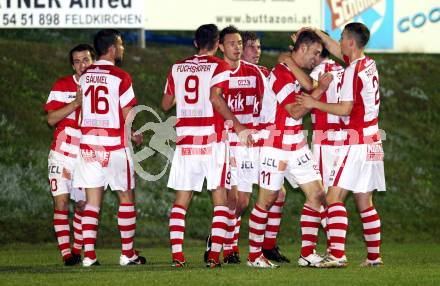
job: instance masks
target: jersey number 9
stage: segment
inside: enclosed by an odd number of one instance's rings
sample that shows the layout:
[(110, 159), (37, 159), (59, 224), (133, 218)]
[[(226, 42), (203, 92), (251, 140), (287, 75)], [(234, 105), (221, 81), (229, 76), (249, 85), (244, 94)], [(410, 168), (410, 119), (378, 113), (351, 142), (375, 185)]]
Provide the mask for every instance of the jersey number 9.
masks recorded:
[[(189, 94), (184, 95), (185, 102), (189, 104), (193, 104), (197, 103), (199, 95), (198, 91), (199, 85), (199, 79), (197, 76), (191, 75), (186, 78), (185, 83), (185, 92)], [(193, 98), (189, 95), (194, 94)]]

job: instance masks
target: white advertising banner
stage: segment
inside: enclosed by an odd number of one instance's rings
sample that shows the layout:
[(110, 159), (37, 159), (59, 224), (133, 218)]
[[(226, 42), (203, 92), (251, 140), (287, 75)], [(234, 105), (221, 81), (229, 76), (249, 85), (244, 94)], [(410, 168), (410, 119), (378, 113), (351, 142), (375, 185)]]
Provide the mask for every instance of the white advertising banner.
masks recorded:
[(394, 36), (395, 42), (394, 49), (399, 52), (435, 53), (440, 53), (440, 1), (436, 0), (408, 1), (396, 1), (394, 14), (395, 18)]
[(322, 1), (318, 0), (206, 0), (151, 0), (146, 2), (146, 14), (145, 29), (150, 30), (194, 30), (202, 24), (211, 23), (217, 24), (221, 28), (230, 25), (234, 25), (241, 30), (268, 31), (292, 31), (304, 26), (321, 26), (321, 21)]
[(114, 28), (142, 28), (144, 24), (145, 1), (137, 0), (0, 0), (0, 28)]

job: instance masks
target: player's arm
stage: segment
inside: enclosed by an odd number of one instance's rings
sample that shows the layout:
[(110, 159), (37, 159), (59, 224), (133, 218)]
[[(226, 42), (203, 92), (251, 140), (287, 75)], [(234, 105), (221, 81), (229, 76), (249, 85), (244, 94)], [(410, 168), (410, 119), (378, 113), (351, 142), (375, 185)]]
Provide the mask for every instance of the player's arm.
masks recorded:
[[(223, 91), (222, 88), (214, 86), (210, 90), (210, 101), (217, 112), (227, 121), (232, 122), (232, 126), (239, 137), (241, 133), (247, 129), (245, 126), (241, 124), (231, 111), (227, 105), (222, 95)], [(253, 140), (250, 134), (246, 137), (246, 143), (249, 147), (253, 144)]]
[(281, 53), (278, 58), (278, 62), (281, 63), (285, 63), (289, 68), (302, 87), (306, 90), (310, 91), (314, 88), (314, 84), (312, 78), (308, 75), (292, 60), (291, 56), (291, 52), (287, 52), (285, 53)]
[(173, 107), (175, 106), (176, 102), (175, 96), (174, 95), (166, 94), (166, 92), (163, 96), (161, 106), (164, 111), (168, 111)]
[[(135, 134), (135, 131), (133, 130), (131, 130), (131, 140), (135, 142), (138, 145), (142, 143), (143, 142), (143, 138), (142, 134)], [(133, 116), (129, 114), (133, 107), (133, 106), (129, 105), (131, 106), (127, 106), (123, 108), (122, 107), (122, 112), (124, 120), (124, 122), (126, 121), (128, 116)]]
[(314, 32), (321, 38), (325, 45), (328, 51), (336, 57), (343, 61), (343, 56), (341, 50), (341, 48), (339, 42), (333, 39), (329, 36), (318, 29), (314, 29)]
[(327, 50), (336, 57), (343, 61), (343, 58), (340, 46), (338, 42), (326, 34), (321, 31), (320, 29), (309, 27), (304, 27), (297, 31), (296, 34), (292, 35), (292, 39), (294, 40), (295, 39), (299, 36), (301, 32), (306, 31), (306, 30), (315, 32), (322, 40), (324, 43)]
[(47, 121), (50, 126), (54, 126), (60, 121), (66, 117), (73, 112), (82, 105), (82, 93), (80, 89), (81, 88), (78, 88), (75, 100), (74, 100), (65, 106), (61, 108), (54, 110), (48, 110), (48, 116)]
[(353, 107), (353, 101), (342, 101), (338, 103), (326, 103), (316, 100), (309, 96), (308, 96), (301, 95), (297, 96), (297, 102), (300, 103), (303, 108), (315, 108), (320, 110), (324, 112), (340, 116), (346, 116), (350, 114)]
[(326, 73), (319, 78), (318, 85), (312, 92), (310, 95), (308, 94), (297, 95), (296, 99), (294, 103), (290, 103), (284, 106), (289, 115), (296, 120), (300, 119), (302, 117), (310, 111), (314, 107), (309, 107), (302, 104), (298, 101), (298, 97), (308, 97), (314, 100), (318, 101), (323, 93), (327, 90), (330, 84), (333, 79), (333, 77), (330, 73)]

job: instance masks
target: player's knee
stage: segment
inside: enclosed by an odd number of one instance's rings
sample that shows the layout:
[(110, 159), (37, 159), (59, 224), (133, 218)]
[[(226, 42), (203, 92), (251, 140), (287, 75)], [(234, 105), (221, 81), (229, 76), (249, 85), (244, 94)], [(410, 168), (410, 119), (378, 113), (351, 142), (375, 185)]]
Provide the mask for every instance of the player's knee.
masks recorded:
[(58, 199), (56, 200), (55, 201), (55, 209), (58, 210), (63, 211), (67, 211), (69, 207), (69, 204), (68, 199)]
[(79, 201), (75, 203), (75, 210), (79, 212), (83, 212), (85, 208), (86, 202), (84, 201)]
[(237, 216), (241, 216), (247, 208), (249, 204), (249, 198), (245, 197), (244, 198), (240, 198), (240, 199), (237, 204), (236, 214)]

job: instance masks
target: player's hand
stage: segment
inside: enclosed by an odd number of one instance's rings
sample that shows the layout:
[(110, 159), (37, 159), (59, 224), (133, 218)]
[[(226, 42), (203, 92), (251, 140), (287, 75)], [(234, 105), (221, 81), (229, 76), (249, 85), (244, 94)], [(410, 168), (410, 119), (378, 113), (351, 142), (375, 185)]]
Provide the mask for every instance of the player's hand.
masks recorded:
[(76, 95), (74, 102), (77, 107), (80, 107), (82, 104), (82, 97), (83, 97), (81, 88), (78, 84), (77, 88)]
[(295, 35), (295, 39), (294, 37), (293, 39), (291, 35), (292, 41), (294, 38), (294, 42), (296, 42), (296, 41), (302, 32), (306, 31), (315, 32), (316, 30), (316, 28), (308, 26), (307, 27), (303, 27), (298, 30), (294, 35)]
[(306, 108), (311, 109), (315, 107), (316, 100), (311, 97), (311, 96), (304, 93), (300, 94), (302, 95), (297, 95), (296, 98), (296, 102)]
[(253, 133), (255, 133), (255, 130), (249, 129), (247, 129), (244, 125), (238, 124), (234, 128), (239, 139), (241, 143), (242, 144), (248, 146), (246, 147), (251, 147), (255, 142), (252, 136)]
[(318, 80), (318, 88), (323, 92), (325, 92), (328, 88), (333, 79), (333, 75), (330, 73), (325, 73), (321, 75), (319, 75)]
[(296, 42), (297, 38), (297, 33), (293, 33), (290, 35), (291, 41), (292, 39), (293, 44)]
[(135, 131), (131, 131), (131, 139), (136, 145), (140, 145), (143, 141), (143, 137), (142, 133), (136, 133)]

